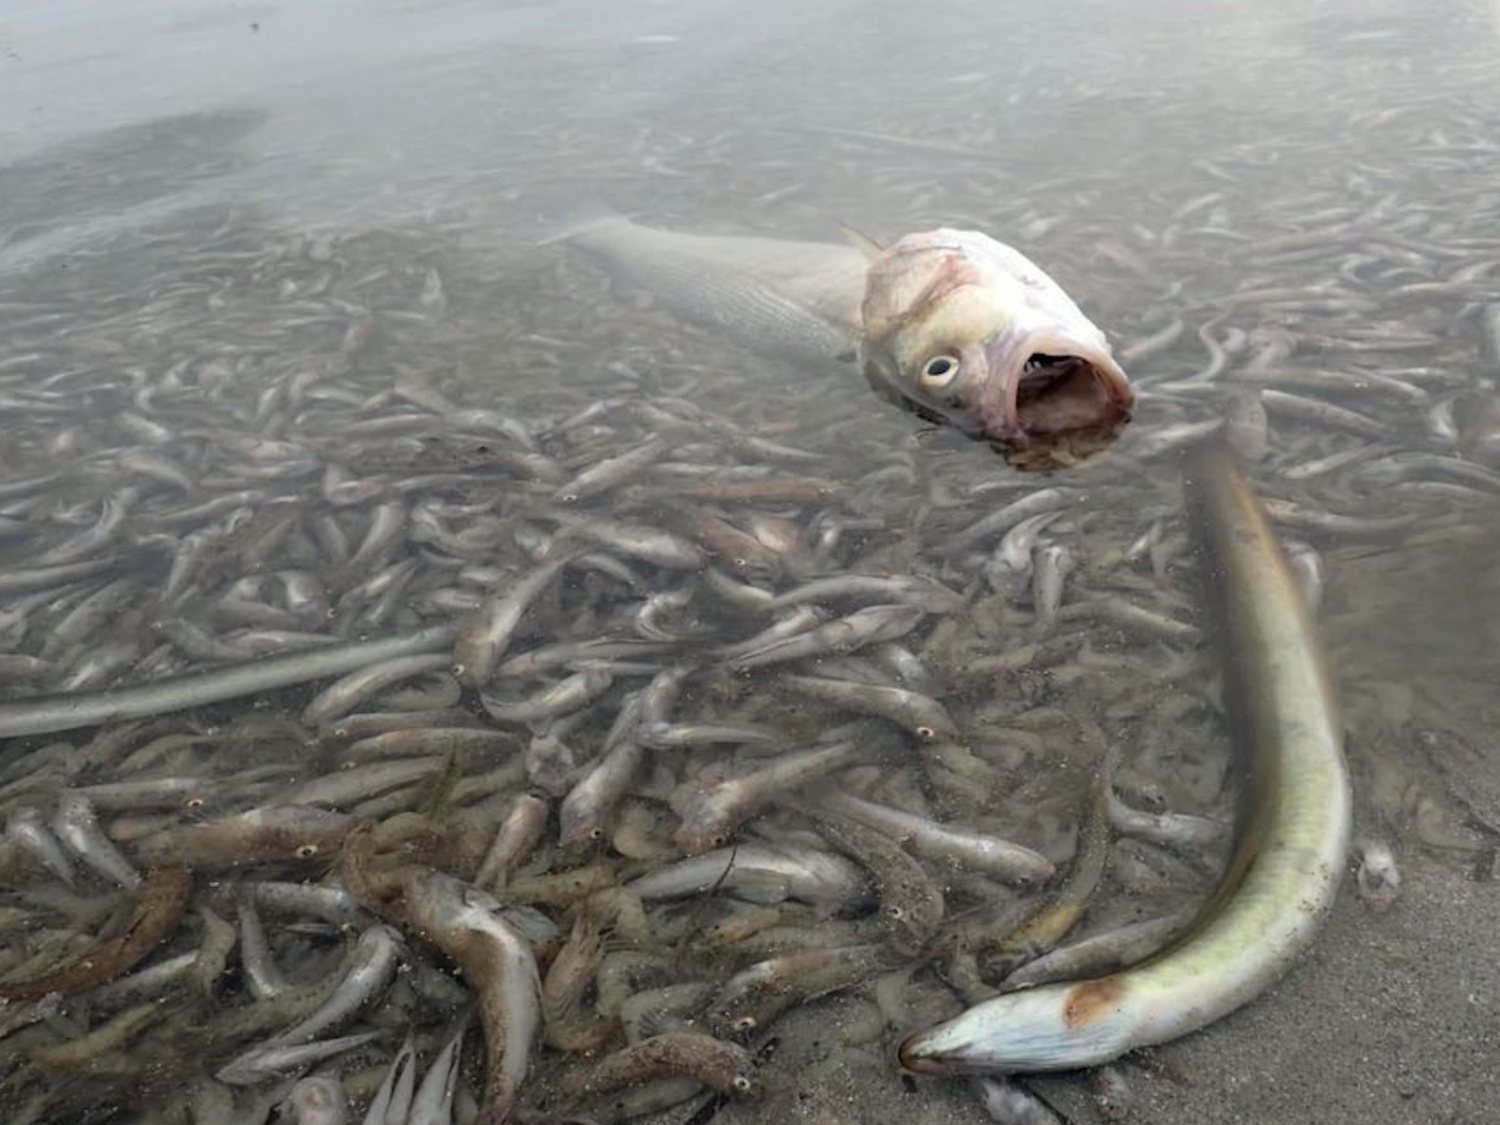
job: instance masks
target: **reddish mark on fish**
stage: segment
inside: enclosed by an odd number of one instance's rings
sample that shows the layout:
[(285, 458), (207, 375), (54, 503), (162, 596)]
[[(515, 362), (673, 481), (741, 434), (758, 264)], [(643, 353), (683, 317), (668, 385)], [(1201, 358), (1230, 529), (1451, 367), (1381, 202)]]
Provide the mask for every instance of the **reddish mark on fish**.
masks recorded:
[(1069, 1030), (1077, 1030), (1095, 1022), (1116, 1008), (1127, 990), (1119, 978), (1112, 976), (1082, 983), (1071, 990), (1065, 1001), (1063, 1009), (1063, 1022)]

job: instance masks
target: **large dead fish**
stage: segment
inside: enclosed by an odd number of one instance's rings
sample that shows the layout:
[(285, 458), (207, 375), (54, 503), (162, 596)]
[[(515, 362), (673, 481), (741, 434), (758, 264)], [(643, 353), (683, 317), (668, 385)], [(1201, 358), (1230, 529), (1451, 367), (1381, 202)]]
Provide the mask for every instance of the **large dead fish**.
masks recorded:
[(1079, 457), (1110, 441), (1130, 418), (1135, 394), (1102, 333), (1048, 275), (1021, 253), (979, 232), (943, 229), (908, 235), (885, 248), (678, 233), (647, 227), (608, 213), (576, 225), (560, 238), (599, 258), (616, 277), (649, 290), (677, 314), (756, 352), (804, 365), (856, 362), (878, 394), (930, 421), (953, 426), (1029, 465)]

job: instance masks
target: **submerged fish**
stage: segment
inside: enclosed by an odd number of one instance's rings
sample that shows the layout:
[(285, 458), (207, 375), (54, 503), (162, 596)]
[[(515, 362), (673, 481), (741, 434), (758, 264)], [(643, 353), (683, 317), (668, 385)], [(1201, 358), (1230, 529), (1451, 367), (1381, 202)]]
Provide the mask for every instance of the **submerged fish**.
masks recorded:
[(1047, 274), (1022, 254), (980, 232), (943, 229), (907, 235), (884, 249), (725, 236), (702, 236), (652, 229), (612, 213), (581, 224), (561, 237), (602, 260), (615, 275), (650, 290), (674, 312), (760, 354), (805, 364), (856, 362), (877, 394), (931, 422), (949, 425), (1004, 452), (1020, 465), (1040, 467), (1078, 458), (1108, 443), (1130, 419), (1135, 394), (1102, 333)]
[(862, 307), (861, 357), (864, 373), (877, 392), (924, 417), (956, 426), (967, 434), (1006, 448), (1040, 454), (1064, 446), (1077, 456), (1109, 442), (1130, 418), (1135, 396), (1125, 372), (1112, 357), (1105, 336), (1046, 273), (1019, 252), (979, 232), (943, 229), (904, 236), (870, 265)]
[(853, 246), (731, 236), (692, 235), (646, 227), (606, 211), (573, 227), (561, 237), (603, 261), (614, 276), (651, 292), (676, 313), (761, 354), (796, 362), (854, 361), (860, 325), (860, 304), (867, 268), (867, 257)]

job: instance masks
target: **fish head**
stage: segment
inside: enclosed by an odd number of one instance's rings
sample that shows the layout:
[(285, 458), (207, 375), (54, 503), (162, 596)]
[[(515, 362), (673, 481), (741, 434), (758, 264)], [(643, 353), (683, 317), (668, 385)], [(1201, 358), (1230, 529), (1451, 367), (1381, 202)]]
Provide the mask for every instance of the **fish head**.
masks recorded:
[(976, 439), (987, 441), (1021, 467), (1046, 467), (1075, 460), (1109, 443), (1130, 419), (1135, 396), (1127, 376), (1112, 356), (1105, 336), (1050, 277), (1021, 253), (978, 232), (941, 229), (902, 237), (870, 264), (861, 311), (863, 373), (877, 392), (932, 422), (953, 426)]
[(1130, 1050), (1139, 1027), (1141, 1001), (1133, 994), (1127, 977), (1118, 974), (1077, 982), (1064, 982), (1006, 993), (975, 1005), (951, 1019), (907, 1036), (896, 1050), (901, 1067), (911, 1073), (942, 1075), (1007, 1074), (1082, 1068), (1107, 1062)]

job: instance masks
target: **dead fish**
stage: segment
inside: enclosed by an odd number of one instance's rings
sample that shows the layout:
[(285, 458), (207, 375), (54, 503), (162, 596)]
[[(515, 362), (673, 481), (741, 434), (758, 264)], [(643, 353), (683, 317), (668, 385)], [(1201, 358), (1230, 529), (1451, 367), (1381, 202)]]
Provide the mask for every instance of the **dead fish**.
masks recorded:
[(690, 856), (727, 844), (738, 826), (781, 793), (793, 791), (834, 772), (862, 756), (864, 750), (856, 741), (842, 741), (830, 745), (781, 754), (761, 769), (696, 789), (681, 813), (682, 822), (673, 839)]
[(588, 1071), (571, 1075), (565, 1080), (566, 1092), (576, 1097), (602, 1095), (621, 1087), (635, 1085), (665, 1076), (686, 1075), (718, 1091), (753, 1098), (759, 1094), (753, 1059), (741, 1046), (697, 1032), (668, 1032), (642, 1040), (603, 1058)]
[(946, 424), (1002, 448), (1107, 442), (1130, 417), (1135, 394), (1102, 334), (1053, 280), (1019, 252), (979, 232), (942, 229), (904, 236), (887, 248), (688, 234), (651, 229), (614, 214), (602, 214), (575, 225), (560, 238), (603, 260), (615, 275), (650, 290), (675, 312), (756, 352), (805, 365), (855, 360), (877, 394), (929, 421)]
[(900, 962), (901, 956), (878, 944), (861, 944), (787, 954), (751, 965), (724, 982), (702, 1019), (712, 1034), (721, 1038), (744, 1038), (766, 1028), (777, 1016), (801, 1002), (852, 987)]
[(1357, 859), (1356, 882), (1360, 897), (1373, 910), (1380, 913), (1389, 909), (1398, 897), (1400, 886), (1400, 873), (1391, 846), (1382, 839), (1366, 836), (1355, 841), (1351, 849)]
[(433, 870), (411, 878), (405, 896), (412, 920), (424, 937), (452, 957), (479, 998), (479, 1012), (484, 1033), (486, 1073), (479, 1120), (497, 1124), (509, 1120), (520, 1085), (526, 1075), (541, 1022), (541, 979), (528, 941), (498, 913), (499, 904), (485, 892)]
[(926, 419), (951, 424), (967, 434), (1004, 448), (1048, 447), (1061, 441), (1107, 444), (1130, 419), (1135, 397), (1127, 375), (1112, 356), (1105, 336), (1045, 272), (1019, 252), (982, 233), (944, 228), (905, 236), (881, 252), (870, 266), (861, 311), (861, 367), (874, 390)]
[(965, 831), (892, 807), (870, 802), (841, 791), (823, 790), (815, 798), (818, 803), (860, 823), (891, 835), (909, 846), (915, 854), (926, 859), (988, 873), (1009, 881), (1043, 882), (1054, 874), (1053, 864), (1039, 853), (1001, 838)]
[(617, 214), (604, 211), (572, 226), (561, 238), (602, 261), (615, 276), (650, 291), (676, 313), (759, 353), (796, 362), (853, 360), (866, 270), (866, 257), (852, 246), (742, 237), (693, 235), (645, 227)]
[(861, 904), (868, 898), (864, 877), (858, 868), (841, 856), (803, 846), (772, 847), (758, 844), (739, 844), (695, 856), (652, 871), (628, 883), (626, 888), (645, 900), (674, 899), (707, 893), (717, 889), (751, 901), (774, 903), (790, 898), (833, 909)]
[(921, 606), (877, 605), (868, 607), (787, 638), (773, 642), (736, 656), (730, 663), (740, 670), (835, 652), (846, 653), (865, 646), (899, 638), (912, 631), (927, 613)]

